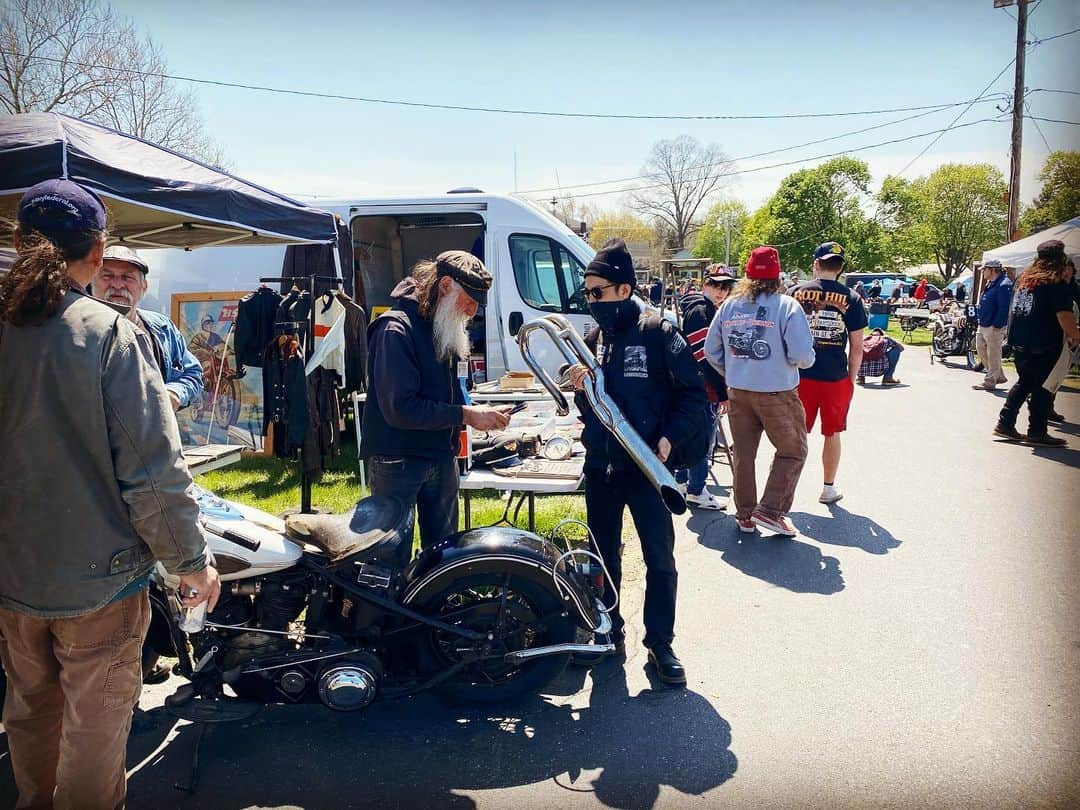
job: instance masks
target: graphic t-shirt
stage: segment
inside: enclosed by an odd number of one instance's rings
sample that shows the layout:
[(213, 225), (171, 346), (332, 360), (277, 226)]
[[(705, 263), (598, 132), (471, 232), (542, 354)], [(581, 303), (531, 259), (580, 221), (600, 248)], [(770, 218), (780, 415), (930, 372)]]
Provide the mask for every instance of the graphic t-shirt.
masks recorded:
[(866, 328), (868, 321), (866, 311), (859, 296), (844, 285), (834, 280), (816, 279), (800, 285), (791, 293), (800, 304), (807, 318), (813, 338), (816, 361), (812, 367), (800, 371), (800, 377), (823, 381), (840, 381), (849, 375), (847, 351), (850, 332)]
[(1057, 312), (1072, 312), (1072, 295), (1069, 285), (1061, 282), (1016, 290), (1013, 298), (1011, 326), (1009, 332), (1009, 344), (1015, 348), (1033, 352), (1060, 351), (1064, 338), (1063, 330), (1057, 320)]

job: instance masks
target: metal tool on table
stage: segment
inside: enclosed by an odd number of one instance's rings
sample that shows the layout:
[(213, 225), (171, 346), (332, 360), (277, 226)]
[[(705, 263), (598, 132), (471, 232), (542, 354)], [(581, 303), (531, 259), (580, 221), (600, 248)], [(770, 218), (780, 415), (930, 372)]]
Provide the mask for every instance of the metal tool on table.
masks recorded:
[(558, 384), (536, 359), (530, 349), (530, 342), (535, 332), (543, 331), (570, 364), (583, 364), (589, 372), (585, 379), (584, 394), (597, 418), (616, 438), (660, 495), (666, 507), (674, 514), (682, 514), (687, 510), (685, 499), (672, 474), (630, 424), (605, 389), (603, 371), (593, 354), (569, 321), (561, 315), (550, 314), (524, 325), (518, 332), (518, 345), (527, 364), (554, 399), (558, 413), (563, 416), (569, 414), (569, 404)]

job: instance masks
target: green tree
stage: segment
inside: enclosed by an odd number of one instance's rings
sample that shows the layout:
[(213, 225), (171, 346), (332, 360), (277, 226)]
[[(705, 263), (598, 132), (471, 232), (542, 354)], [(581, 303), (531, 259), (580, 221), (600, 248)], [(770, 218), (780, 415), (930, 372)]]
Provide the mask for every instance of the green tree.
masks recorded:
[(925, 219), (924, 195), (919, 185), (897, 176), (886, 176), (877, 197), (877, 208), (875, 219), (880, 228), (880, 268), (890, 271), (899, 271), (911, 266), (929, 262), (933, 257), (930, 229)]
[(1021, 228), (1025, 234), (1037, 232), (1064, 222), (1080, 215), (1080, 151), (1059, 151), (1050, 153), (1038, 177), (1042, 185), (1041, 191), (1030, 207), (1025, 210), (1020, 221)]
[(863, 208), (870, 198), (869, 190), (870, 176), (868, 165), (863, 161), (847, 157), (837, 157), (812, 168), (799, 170), (784, 179), (775, 193), (749, 220), (743, 232), (740, 261), (744, 261), (753, 247), (762, 244), (773, 244), (779, 252), (782, 266), (788, 270), (806, 270), (811, 268), (814, 248), (823, 241), (834, 240), (844, 245), (851, 269), (873, 269), (879, 264), (881, 227), (865, 215)]
[[(694, 256), (711, 258), (715, 261), (723, 261), (728, 252), (730, 256), (729, 262), (737, 263), (741, 252), (742, 242), (742, 233), (750, 217), (749, 209), (739, 200), (723, 200), (712, 206), (706, 215), (703, 223), (697, 233), (693, 250)], [(728, 251), (728, 229), (730, 224), (730, 251)]]
[(926, 227), (932, 259), (936, 261), (947, 283), (973, 264), (974, 259), (984, 251), (1001, 244), (1005, 233), (1007, 217), (1006, 182), (1001, 172), (989, 164), (944, 164), (928, 177), (913, 182), (913, 192), (919, 199), (919, 213)]

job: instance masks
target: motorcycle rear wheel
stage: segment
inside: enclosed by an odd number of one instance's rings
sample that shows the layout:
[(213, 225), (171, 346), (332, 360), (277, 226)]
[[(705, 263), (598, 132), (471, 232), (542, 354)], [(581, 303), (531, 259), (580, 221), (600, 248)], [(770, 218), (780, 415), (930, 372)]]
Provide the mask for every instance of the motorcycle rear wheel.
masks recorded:
[[(555, 644), (572, 643), (575, 638), (574, 624), (565, 613), (563, 602), (553, 588), (520, 577), (492, 572), (456, 579), (441, 591), (420, 596), (411, 607), (449, 623), (494, 636), (492, 652), (499, 653)], [(568, 654), (547, 656), (521, 665), (504, 663), (499, 657), (467, 664), (459, 673), (433, 688), (437, 694), (452, 701), (481, 704), (510, 703), (535, 694), (561, 673), (570, 658)], [(461, 662), (461, 652), (475, 643), (433, 628), (420, 643), (419, 662), (424, 673), (434, 675)], [(545, 627), (538, 628), (534, 625), (544, 616), (549, 617)]]

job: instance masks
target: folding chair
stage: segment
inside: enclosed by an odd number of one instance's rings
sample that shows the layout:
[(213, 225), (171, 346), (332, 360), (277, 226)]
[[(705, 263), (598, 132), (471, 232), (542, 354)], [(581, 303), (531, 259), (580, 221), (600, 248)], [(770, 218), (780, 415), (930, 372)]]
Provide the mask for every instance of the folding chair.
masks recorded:
[(722, 448), (726, 454), (728, 466), (733, 469), (733, 463), (731, 453), (730, 444), (727, 438), (723, 425), (723, 414), (718, 412), (715, 417), (714, 422), (714, 441), (710, 458), (711, 463), (715, 463), (717, 448)]

